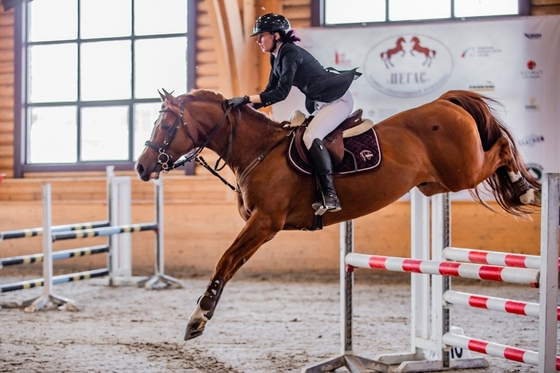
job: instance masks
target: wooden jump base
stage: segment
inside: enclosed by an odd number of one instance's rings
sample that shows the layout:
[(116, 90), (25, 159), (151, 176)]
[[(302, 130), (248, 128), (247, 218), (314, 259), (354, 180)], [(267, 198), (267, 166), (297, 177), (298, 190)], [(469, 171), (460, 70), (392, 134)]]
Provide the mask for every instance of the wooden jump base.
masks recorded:
[[(437, 195), (432, 198), (432, 221), (430, 234), (430, 221), (429, 200), (422, 197), (417, 189), (411, 191), (412, 242), (411, 259), (358, 254), (353, 254), (353, 230), (351, 221), (341, 224), (341, 355), (303, 368), (302, 373), (327, 372), (344, 366), (351, 372), (364, 372), (370, 369), (380, 372), (388, 372), (390, 365), (400, 364), (393, 372), (421, 372), (488, 367), (488, 362), (484, 358), (450, 359), (450, 347), (458, 348), (538, 366), (538, 373), (549, 373), (560, 369), (560, 357), (556, 356), (557, 322), (560, 318), (557, 303), (559, 218), (560, 188), (560, 174), (548, 174), (544, 175), (542, 191), (540, 256), (537, 263), (534, 256), (528, 256), (452, 248), (450, 244), (449, 195)], [(353, 355), (352, 346), (352, 267), (376, 268), (411, 273), (411, 324), (412, 330), (410, 351), (406, 352), (380, 355), (371, 360)], [(538, 352), (530, 351), (451, 333), (449, 304), (465, 305), (478, 308), (539, 317), (539, 329)], [(538, 304), (450, 291), (449, 276), (529, 284), (538, 283), (540, 300)], [(466, 263), (445, 262), (450, 256), (467, 258)], [(435, 360), (427, 360), (427, 351), (435, 355)], [(432, 323), (430, 331), (430, 310)], [(432, 252), (430, 260), (430, 245)]]

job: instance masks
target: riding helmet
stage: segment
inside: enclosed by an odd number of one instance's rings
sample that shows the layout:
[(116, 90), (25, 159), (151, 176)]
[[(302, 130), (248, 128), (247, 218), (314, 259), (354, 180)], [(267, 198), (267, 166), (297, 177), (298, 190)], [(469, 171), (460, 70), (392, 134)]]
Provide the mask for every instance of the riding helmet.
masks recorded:
[(249, 36), (254, 36), (260, 33), (265, 32), (272, 32), (281, 31), (285, 33), (289, 31), (291, 27), (288, 19), (281, 15), (272, 13), (269, 13), (262, 16), (257, 19), (253, 28), (253, 33)]

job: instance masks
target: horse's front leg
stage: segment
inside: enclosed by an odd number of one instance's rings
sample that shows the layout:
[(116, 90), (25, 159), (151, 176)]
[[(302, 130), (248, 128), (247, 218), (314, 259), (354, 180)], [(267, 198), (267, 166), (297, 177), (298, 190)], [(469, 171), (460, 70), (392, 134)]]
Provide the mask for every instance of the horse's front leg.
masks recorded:
[(217, 264), (213, 275), (205, 291), (198, 301), (195, 309), (189, 319), (184, 338), (186, 340), (192, 339), (199, 336), (203, 333), (206, 323), (212, 318), (225, 285), (233, 276), (236, 271), (259, 249), (261, 245), (273, 237), (281, 228), (280, 224), (273, 224), (269, 218), (258, 213), (251, 216), (243, 229), (232, 244), (221, 257)]

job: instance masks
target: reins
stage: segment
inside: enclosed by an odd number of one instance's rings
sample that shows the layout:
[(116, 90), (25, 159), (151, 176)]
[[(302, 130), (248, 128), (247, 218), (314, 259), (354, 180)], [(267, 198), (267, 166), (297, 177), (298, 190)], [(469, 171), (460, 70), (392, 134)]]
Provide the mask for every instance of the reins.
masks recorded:
[[(204, 144), (201, 146), (181, 157), (174, 163), (172, 169), (174, 169), (185, 164), (186, 163), (197, 159), (199, 154), (204, 150), (208, 144), (219, 128), (222, 123), (228, 116), (232, 109), (231, 107), (228, 107), (221, 118), (214, 127), (212, 131), (208, 136)], [(233, 137), (232, 131), (230, 131), (228, 153), (224, 164), (221, 168), (217, 169), (219, 161), (223, 158), (221, 154), (216, 163), (214, 169), (219, 172), (227, 163), (231, 154)], [(195, 141), (193, 137), (190, 133), (186, 122), (183, 122), (184, 125), (191, 140), (195, 143)], [(241, 119), (241, 115), (239, 115), (237, 124), (236, 131), (240, 124)], [(183, 115), (183, 111), (181, 111), (180, 115), (181, 119)], [(182, 106), (185, 104), (183, 102)]]
[[(230, 127), (228, 143), (228, 147), (222, 151), (212, 168), (200, 154), (204, 149), (217, 131), (222, 123), (228, 116), (233, 109), (228, 106), (223, 115), (207, 138), (205, 144), (184, 155), (174, 162), (170, 169), (178, 168), (188, 162), (194, 161), (209, 171), (213, 175), (219, 179), (227, 186), (236, 193), (241, 194), (239, 186), (251, 171), (260, 163), (264, 160), (264, 158), (284, 140), (283, 138), (279, 140), (268, 150), (262, 153), (246, 167), (237, 180), (237, 187), (231, 184), (218, 173), (226, 166), (233, 152), (233, 141), (241, 124), (241, 110), (237, 109), (237, 123), (234, 129), (232, 120), (228, 120), (230, 123)], [(190, 133), (186, 122), (183, 122), (191, 139), (194, 144), (194, 138)], [(182, 119), (183, 113), (182, 107), (180, 116)], [(227, 151), (225, 159), (223, 153)], [(222, 160), (225, 162), (220, 166)]]
[[(146, 141), (145, 145), (157, 151), (158, 151), (158, 162), (161, 166), (164, 174), (183, 165), (188, 162), (194, 161), (206, 169), (212, 174), (221, 180), (227, 187), (241, 195), (239, 186), (250, 172), (260, 163), (264, 160), (266, 156), (282, 142), (284, 138), (279, 139), (269, 150), (262, 153), (254, 160), (249, 165), (242, 173), (237, 182), (237, 186), (233, 186), (218, 173), (226, 166), (233, 152), (233, 142), (241, 123), (241, 110), (238, 109), (238, 114), (235, 129), (231, 120), (228, 120), (230, 124), (230, 129), (227, 149), (221, 152), (213, 168), (208, 164), (200, 154), (204, 150), (223, 122), (229, 115), (233, 107), (228, 107), (207, 138), (203, 145), (182, 156), (176, 161), (169, 165), (172, 160), (172, 156), (167, 153), (167, 149), (174, 137), (183, 119), (184, 101), (181, 105), (181, 110), (163, 146), (159, 148), (150, 141)], [(194, 145), (195, 141), (189, 130), (187, 124), (183, 121), (185, 128)], [(224, 160), (223, 153), (227, 152)], [(220, 167), (220, 160), (224, 163)]]

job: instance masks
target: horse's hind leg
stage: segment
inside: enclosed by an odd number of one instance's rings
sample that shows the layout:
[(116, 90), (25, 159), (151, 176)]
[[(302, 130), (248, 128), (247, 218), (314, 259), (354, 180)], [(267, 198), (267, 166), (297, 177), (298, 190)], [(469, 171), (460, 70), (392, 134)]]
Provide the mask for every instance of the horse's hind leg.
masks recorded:
[(238, 269), (259, 249), (261, 245), (272, 238), (280, 228), (274, 230), (270, 220), (257, 213), (250, 217), (246, 225), (232, 244), (221, 257), (217, 264), (213, 275), (208, 285), (206, 290), (199, 299), (196, 307), (189, 319), (184, 338), (186, 340), (192, 339), (202, 335), (206, 324), (213, 316), (225, 285), (233, 276)]
[(528, 205), (540, 205), (540, 192), (538, 189), (532, 188), (527, 181), (521, 174), (519, 171), (509, 171), (508, 169), (508, 174), (512, 183), (514, 189), (517, 196), (522, 203)]
[(540, 205), (540, 190), (531, 187), (521, 173), (517, 164), (511, 147), (509, 141), (506, 137), (502, 136), (496, 142), (485, 154), (485, 160), (482, 172), (483, 181), (490, 177), (500, 166), (505, 166), (515, 195), (522, 204), (531, 205)]

